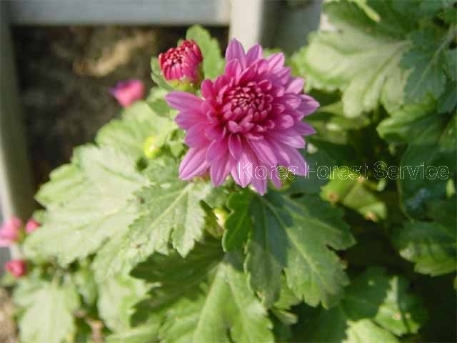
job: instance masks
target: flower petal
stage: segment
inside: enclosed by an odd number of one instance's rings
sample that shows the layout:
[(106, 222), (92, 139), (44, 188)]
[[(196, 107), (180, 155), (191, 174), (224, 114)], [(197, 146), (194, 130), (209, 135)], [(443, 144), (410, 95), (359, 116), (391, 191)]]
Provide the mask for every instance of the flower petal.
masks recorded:
[(242, 45), (238, 40), (234, 39), (232, 39), (229, 44), (226, 51), (226, 55), (225, 57), (227, 62), (232, 61), (230, 60), (236, 59), (240, 62), (242, 67), (245, 68), (246, 66), (246, 58), (244, 49)]
[(209, 165), (206, 161), (206, 149), (202, 149), (190, 148), (188, 152), (182, 161), (180, 165), (179, 170), (180, 178), (186, 180), (192, 179), (194, 177), (201, 175), (205, 173), (209, 167)]
[(246, 62), (247, 66), (249, 66), (256, 61), (261, 58), (262, 58), (263, 53), (262, 48), (259, 44), (257, 44), (255, 45), (249, 49), (246, 55)]
[(200, 111), (200, 107), (203, 101), (202, 99), (193, 94), (185, 92), (179, 91), (173, 91), (164, 96), (169, 106), (178, 110), (189, 110)]

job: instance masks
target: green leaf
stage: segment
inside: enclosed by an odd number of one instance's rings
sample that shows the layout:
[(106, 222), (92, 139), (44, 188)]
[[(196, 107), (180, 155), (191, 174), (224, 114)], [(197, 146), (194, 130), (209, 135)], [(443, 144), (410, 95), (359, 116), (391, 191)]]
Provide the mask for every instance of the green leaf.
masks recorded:
[[(141, 245), (140, 250), (147, 249), (146, 253), (156, 251), (167, 252), (169, 242), (183, 257), (192, 249), (195, 241), (203, 237), (205, 213), (200, 204), (209, 195), (211, 188), (208, 182), (200, 181), (189, 182), (179, 180), (177, 173), (178, 168), (176, 164), (167, 165), (166, 171), (169, 176), (166, 182), (157, 183), (143, 189), (138, 193), (138, 197), (142, 199), (143, 216), (136, 220), (131, 229), (132, 241), (138, 241)], [(151, 178), (151, 182), (158, 181)], [(145, 245), (142, 243), (146, 240)]]
[(402, 157), (400, 167), (404, 171), (399, 180), (399, 189), (404, 211), (409, 215), (416, 218), (422, 218), (424, 215), (424, 211), (426, 203), (432, 200), (442, 198), (446, 196), (446, 186), (452, 176), (456, 172), (455, 158), (457, 142), (456, 140), (457, 124), (456, 115), (441, 115), (424, 119), (423, 131), (413, 137), (406, 151)]
[(34, 343), (59, 343), (70, 340), (76, 330), (74, 322), (73, 312), (77, 310), (79, 306), (79, 300), (78, 295), (74, 286), (68, 283), (60, 285), (54, 282), (50, 283), (41, 281), (35, 281), (38, 283), (32, 284), (23, 283), (15, 293), (15, 299), (24, 310), (19, 320), (19, 329), (21, 342)]
[(187, 343), (192, 342), (273, 342), (271, 327), (266, 311), (248, 288), (245, 274), (242, 272), (239, 257), (232, 254), (223, 255), (218, 241), (209, 240), (203, 245), (199, 245), (184, 259), (177, 254), (168, 256), (153, 255), (145, 262), (141, 264), (131, 273), (135, 276), (140, 277), (152, 283), (160, 281), (159, 285), (151, 289), (151, 298), (139, 304), (139, 313), (155, 313), (163, 318), (163, 323), (159, 331), (159, 342)]
[(346, 296), (339, 305), (329, 310), (317, 309), (308, 311), (304, 324), (304, 330), (299, 337), (304, 341), (320, 342), (373, 343), (399, 342), (394, 334), (400, 335), (416, 333), (427, 317), (421, 302), (418, 298), (407, 293), (408, 284), (404, 278), (386, 276), (382, 268), (371, 268), (355, 279), (347, 289)]
[(270, 191), (266, 196), (254, 198), (250, 208), (252, 223), (251, 234), (248, 244), (245, 268), (248, 273), (251, 287), (261, 298), (265, 305), (270, 306), (279, 297), (281, 275), (284, 270), (288, 285), (298, 297), (314, 307), (320, 302), (328, 308), (338, 302), (341, 297), (343, 288), (347, 283), (347, 278), (338, 257), (328, 247), (338, 250), (346, 248), (354, 244), (354, 240), (349, 231), (349, 227), (341, 220), (341, 212), (313, 196), (305, 196), (296, 201), (289, 200), (278, 193)]
[(190, 40), (194, 40), (200, 48), (203, 56), (203, 72), (205, 78), (212, 79), (222, 74), (224, 66), (224, 61), (222, 57), (219, 45), (216, 39), (212, 38), (209, 33), (205, 29), (200, 26), (196, 25), (189, 28), (186, 35), (186, 39)]
[(121, 267), (128, 268), (143, 260), (155, 251), (166, 253), (173, 247), (183, 256), (187, 255), (197, 241), (203, 237), (206, 214), (200, 203), (211, 195), (212, 187), (208, 182), (197, 180), (190, 182), (180, 180), (178, 176), (178, 167), (176, 161), (170, 158), (154, 159), (146, 173), (150, 185), (143, 188), (135, 194), (139, 208), (139, 213), (128, 230), (112, 239), (99, 251), (94, 264), (94, 269), (102, 275), (108, 276)]
[(227, 218), (225, 225), (225, 229), (222, 243), (225, 251), (231, 251), (241, 249), (247, 240), (249, 234), (249, 230), (251, 226), (250, 221), (249, 207), (251, 201), (252, 193), (247, 190), (243, 190), (241, 193), (234, 193), (228, 198), (227, 206), (232, 212)]
[(415, 221), (405, 224), (403, 228), (394, 236), (394, 241), (402, 257), (414, 263), (417, 272), (434, 276), (454, 272), (457, 268), (457, 251), (456, 230), (457, 224), (455, 216), (455, 197), (444, 202), (438, 202), (433, 205), (429, 215), (436, 221), (432, 222), (425, 222)]
[(80, 263), (77, 269), (72, 275), (72, 280), (76, 287), (79, 294), (81, 295), (85, 305), (89, 306), (93, 306), (97, 300), (98, 294), (98, 289), (95, 280), (93, 271), (90, 268), (88, 261), (84, 261)]
[[(162, 112), (158, 112), (158, 109), (150, 106), (144, 102), (137, 102), (124, 110), (122, 118), (113, 120), (102, 128), (98, 133), (96, 139), (97, 144), (101, 146), (111, 146), (129, 155), (139, 157), (143, 156), (143, 147), (145, 139), (152, 135), (159, 137), (163, 144), (164, 138), (177, 128), (176, 124), (169, 118), (163, 117)], [(167, 113), (170, 111), (166, 103), (167, 109)]]
[(37, 199), (42, 201), (48, 210), (44, 218), (44, 225), (26, 240), (24, 248), (28, 256), (34, 256), (40, 258), (48, 258), (55, 257), (61, 265), (67, 265), (77, 259), (82, 259), (95, 252), (102, 246), (109, 237), (118, 235), (126, 230), (137, 215), (135, 204), (131, 201), (133, 193), (146, 183), (145, 179), (136, 169), (136, 159), (110, 147), (98, 148), (94, 146), (86, 146), (76, 150), (72, 165), (63, 167), (51, 175), (51, 181), (39, 192)]
[(414, 140), (419, 135), (433, 122), (437, 119), (433, 116), (433, 112), (436, 106), (436, 102), (431, 100), (418, 104), (408, 104), (401, 109), (392, 113), (390, 117), (385, 119), (377, 126), (377, 130), (380, 136), (388, 142), (397, 143), (407, 143)]
[(143, 343), (147, 342), (150, 343), (154, 342), (158, 342), (158, 335), (157, 335), (160, 322), (156, 321), (150, 321), (145, 324), (122, 332), (115, 334), (109, 335), (106, 339), (106, 343)]
[(98, 312), (105, 325), (113, 332), (120, 332), (127, 331), (130, 327), (130, 316), (132, 311), (132, 307), (142, 299), (146, 293), (147, 287), (143, 281), (133, 278), (124, 272), (122, 272), (112, 277), (106, 279), (98, 283), (99, 295), (97, 306)]
[[(457, 99), (455, 96), (455, 91), (457, 88), (457, 82), (453, 81), (455, 82), (448, 82), (448, 83), (444, 92), (441, 97), (438, 101), (439, 105), (438, 107), (438, 111), (440, 114), (455, 111), (457, 110)], [(457, 65), (455, 68), (456, 68), (457, 71)], [(457, 55), (456, 58), (457, 60)]]
[[(449, 33), (446, 37), (439, 39), (436, 38), (432, 29), (423, 29), (425, 30), (416, 31), (411, 34), (411, 39), (414, 45), (403, 57), (400, 64), (403, 69), (413, 69), (409, 76), (405, 87), (406, 99), (409, 102), (420, 102), (428, 95), (432, 95), (435, 99), (440, 97), (444, 91), (446, 83), (446, 76), (444, 68), (445, 60), (444, 50), (453, 37)], [(450, 33), (454, 31), (450, 29)]]
[[(307, 78), (307, 89), (315, 88), (332, 91), (338, 89), (343, 92), (342, 100), (345, 115), (349, 117), (356, 117), (366, 112), (376, 109), (381, 102), (389, 112), (399, 108), (403, 105), (403, 89), (407, 73), (399, 67), (399, 62), (403, 55), (410, 47), (410, 42), (404, 39), (404, 34), (409, 28), (407, 24), (403, 26), (398, 26), (398, 18), (402, 13), (396, 13), (391, 1), (370, 2), (371, 7), (376, 8), (381, 17), (379, 22), (372, 21), (356, 4), (345, 2), (333, 2), (325, 5), (325, 10), (337, 30), (333, 32), (320, 32), (311, 36), (310, 45), (300, 51), (293, 57), (293, 61), (298, 68), (300, 74)], [(396, 25), (389, 25), (392, 21)]]

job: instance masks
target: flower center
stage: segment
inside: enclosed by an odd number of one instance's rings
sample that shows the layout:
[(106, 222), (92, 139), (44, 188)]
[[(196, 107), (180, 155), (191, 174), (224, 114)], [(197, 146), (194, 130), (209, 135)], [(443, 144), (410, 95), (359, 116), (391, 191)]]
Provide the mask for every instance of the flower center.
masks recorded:
[(273, 96), (269, 94), (268, 90), (271, 89), (271, 83), (268, 81), (256, 82), (252, 81), (244, 85), (239, 85), (226, 92), (222, 112), (222, 120), (230, 133), (260, 133), (264, 132), (274, 124), (268, 117), (272, 110)]

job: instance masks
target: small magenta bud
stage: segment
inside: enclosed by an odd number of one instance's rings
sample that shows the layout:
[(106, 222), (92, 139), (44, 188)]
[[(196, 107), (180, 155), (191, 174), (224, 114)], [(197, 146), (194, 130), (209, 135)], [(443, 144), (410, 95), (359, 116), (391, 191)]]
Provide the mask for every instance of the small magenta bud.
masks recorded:
[(130, 105), (136, 101), (142, 99), (144, 95), (145, 90), (144, 85), (142, 81), (135, 79), (131, 79), (133, 80), (122, 81), (117, 84), (114, 88), (110, 89), (110, 92), (116, 99), (122, 107), (126, 107)]
[(161, 70), (165, 79), (175, 86), (177, 86), (182, 83), (198, 84), (201, 80), (200, 69), (200, 64), (202, 63), (203, 59), (201, 51), (198, 45), (192, 40), (186, 40), (175, 48), (171, 48), (167, 51), (159, 55), (158, 59)]
[(35, 220), (31, 218), (26, 224), (25, 229), (26, 233), (29, 234), (37, 230), (41, 225), (40, 223)]
[(27, 266), (25, 261), (23, 260), (11, 260), (5, 263), (5, 270), (6, 270), (16, 278), (19, 278), (26, 274), (27, 270)]
[(9, 247), (20, 239), (21, 235), (21, 230), (23, 227), (23, 223), (18, 217), (13, 217), (8, 220), (4, 222), (0, 229), (0, 247)]

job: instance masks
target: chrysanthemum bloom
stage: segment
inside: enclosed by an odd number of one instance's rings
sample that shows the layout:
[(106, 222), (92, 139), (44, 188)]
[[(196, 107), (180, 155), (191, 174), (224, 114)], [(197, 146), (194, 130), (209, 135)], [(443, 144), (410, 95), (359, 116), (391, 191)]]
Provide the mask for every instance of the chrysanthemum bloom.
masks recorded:
[(14, 217), (3, 223), (0, 229), (0, 247), (7, 247), (13, 244), (19, 240), (20, 236), (20, 232), (23, 226), (22, 222), (19, 218)]
[(117, 84), (114, 88), (110, 89), (110, 93), (114, 96), (121, 106), (126, 107), (130, 105), (136, 101), (142, 99), (144, 95), (144, 85), (142, 81), (135, 79), (131, 79), (133, 80), (122, 81)]
[(178, 91), (169, 93), (166, 98), (169, 105), (179, 111), (176, 121), (181, 128), (187, 131), (185, 142), (190, 148), (180, 166), (180, 177), (187, 180), (209, 172), (214, 185), (219, 186), (230, 173), (237, 184), (244, 187), (250, 184), (262, 195), (266, 192), (268, 178), (278, 187), (282, 186), (277, 166), (284, 166), (298, 175), (305, 175), (307, 171), (306, 163), (298, 150), (306, 145), (303, 136), (316, 132), (311, 126), (303, 122), (303, 118), (316, 110), (318, 104), (312, 97), (302, 94), (304, 79), (291, 77), (290, 69), (284, 66), (284, 56), (281, 52), (264, 59), (261, 47), (257, 44), (246, 53), (238, 41), (232, 39), (226, 52), (226, 63), (225, 73), (214, 80), (204, 80), (201, 87), (202, 98), (192, 94)]
[(18, 278), (21, 277), (26, 274), (27, 270), (26, 262), (23, 260), (11, 260), (5, 263), (5, 270), (6, 270), (11, 273), (14, 277)]
[(203, 59), (199, 46), (192, 40), (185, 40), (181, 45), (175, 48), (171, 48), (166, 52), (159, 55), (158, 59), (164, 78), (169, 81), (175, 80), (193, 83), (198, 83), (200, 76), (199, 67)]
[(27, 234), (28, 232), (28, 234), (35, 231), (36, 230), (40, 227), (40, 223), (33, 219), (28, 219), (30, 220), (26, 223), (25, 230)]

